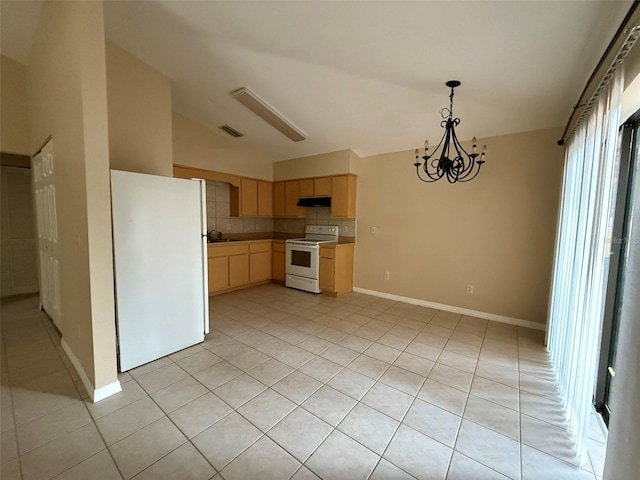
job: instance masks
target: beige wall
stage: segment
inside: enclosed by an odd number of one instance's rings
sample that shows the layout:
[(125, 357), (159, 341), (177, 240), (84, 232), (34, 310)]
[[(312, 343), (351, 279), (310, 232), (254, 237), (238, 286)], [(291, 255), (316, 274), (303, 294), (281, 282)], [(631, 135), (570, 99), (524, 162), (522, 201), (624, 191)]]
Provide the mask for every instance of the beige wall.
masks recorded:
[(44, 2), (27, 67), (30, 129), (29, 152), (35, 152), (48, 136), (52, 136), (57, 188), (57, 207), (61, 272), (61, 333), (95, 387), (99, 388), (117, 381), (110, 203), (107, 98), (103, 10), (101, 2)]
[(343, 150), (310, 156), (275, 162), (273, 165), (273, 181), (310, 177), (316, 177), (348, 173), (357, 173), (357, 169), (359, 165), (359, 158), (352, 150)]
[(128, 171), (166, 176), (173, 176), (171, 84), (169, 79), (138, 59), (112, 43), (106, 42), (106, 59), (108, 106), (109, 150), (111, 168)]
[(0, 73), (0, 150), (5, 152), (29, 155), (35, 152), (29, 151), (28, 132), (27, 109), (26, 70), (25, 66), (5, 56), (1, 56)]
[[(366, 157), (361, 160), (358, 181), (358, 212), (355, 283), (359, 287), (494, 314), (542, 323), (546, 321), (564, 153), (556, 144), (562, 129), (551, 129), (482, 139), (488, 144), (487, 162), (480, 175), (469, 183), (451, 185), (444, 180), (433, 184), (422, 183), (416, 178), (413, 151), (408, 151)], [(474, 294), (465, 294), (466, 284), (474, 284)], [(384, 271), (390, 271), (390, 280), (384, 281)], [(379, 227), (376, 234), (369, 233), (373, 226)]]
[(268, 180), (272, 180), (272, 163), (276, 159), (266, 151), (248, 146), (244, 138), (234, 139), (221, 132), (214, 131), (201, 124), (174, 112), (172, 129), (173, 133), (173, 162), (177, 164)]

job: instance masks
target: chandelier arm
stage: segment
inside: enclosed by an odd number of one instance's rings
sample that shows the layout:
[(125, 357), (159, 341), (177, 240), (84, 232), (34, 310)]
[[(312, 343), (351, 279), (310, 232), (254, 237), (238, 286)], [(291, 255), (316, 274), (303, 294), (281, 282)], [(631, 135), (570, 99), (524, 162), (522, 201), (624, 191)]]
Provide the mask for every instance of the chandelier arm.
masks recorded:
[[(433, 153), (428, 157), (430, 158), (434, 156), (443, 143), (444, 140), (446, 135), (446, 132), (445, 132), (442, 137), (439, 143), (433, 151)], [(422, 157), (422, 158), (426, 160), (426, 155)], [(426, 154), (426, 149), (425, 152)]]
[(439, 178), (433, 178), (425, 169), (425, 172), (427, 175), (429, 179), (424, 179), (420, 174), (419, 169), (420, 171), (420, 166), (416, 166), (416, 173), (419, 179), (423, 182), (428, 183), (432, 183), (440, 179)]
[[(475, 164), (475, 158), (467, 152), (461, 144), (456, 135), (455, 131), (453, 131), (453, 140), (454, 146), (459, 157), (464, 159), (462, 153), (463, 151), (468, 160), (469, 158), (469, 163), (467, 167), (463, 168), (460, 173), (464, 173), (466, 172), (465, 176), (469, 174), (469, 173), (473, 168)], [(464, 166), (464, 160), (463, 163)]]
[(467, 179), (468, 175), (465, 176), (458, 180), (458, 181), (463, 182), (467, 182), (473, 180), (479, 173), (481, 169), (481, 165), (478, 165), (478, 167), (475, 173), (472, 177), (468, 178)]
[(426, 174), (430, 179), (434, 181), (438, 180), (442, 177), (444, 172), (443, 171), (440, 167), (439, 163), (434, 167), (432, 164), (432, 171), (429, 171), (428, 165), (427, 165), (425, 161), (424, 170)]

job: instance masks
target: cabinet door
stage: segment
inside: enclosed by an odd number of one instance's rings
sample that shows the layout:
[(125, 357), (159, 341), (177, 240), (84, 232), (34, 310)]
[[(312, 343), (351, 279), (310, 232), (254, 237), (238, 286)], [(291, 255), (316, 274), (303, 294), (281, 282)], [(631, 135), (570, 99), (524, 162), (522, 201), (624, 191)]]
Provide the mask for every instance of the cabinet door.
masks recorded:
[(250, 282), (252, 283), (265, 281), (271, 279), (271, 269), (272, 265), (271, 252), (262, 252), (258, 253), (254, 253), (250, 255)]
[(314, 196), (331, 196), (332, 193), (331, 188), (331, 177), (324, 177), (320, 178), (314, 178)]
[(241, 205), (241, 216), (257, 216), (258, 188), (258, 181), (251, 179), (242, 178), (240, 190), (241, 198), (240, 207)]
[(229, 266), (228, 259), (229, 257), (224, 256), (222, 257), (218, 257), (208, 258), (208, 289), (210, 293), (229, 288)]
[(304, 179), (299, 181), (299, 197), (314, 197), (314, 179)]
[(319, 282), (320, 290), (326, 292), (335, 292), (335, 283), (334, 266), (335, 264), (333, 259), (325, 258), (321, 257), (319, 265)]
[(356, 177), (349, 175), (343, 175), (341, 176), (332, 177), (332, 195), (331, 216), (334, 218), (355, 218), (356, 212)]
[(273, 206), (273, 190), (271, 182), (262, 181), (258, 181), (257, 184), (258, 189), (257, 192), (258, 196), (257, 200), (258, 216), (265, 216), (270, 217), (274, 215)]
[(281, 252), (273, 251), (272, 279), (284, 282), (285, 280), (285, 252)]
[(300, 207), (296, 206), (299, 199), (299, 181), (287, 181), (285, 184), (285, 217), (296, 217), (300, 216)]
[(249, 283), (249, 254), (244, 254), (242, 255), (234, 255), (228, 257), (229, 281), (229, 286), (232, 287), (243, 285)]
[(331, 212), (331, 216), (335, 218), (347, 218), (347, 209), (348, 185), (347, 176), (342, 176), (332, 177), (332, 191)]
[(285, 217), (285, 182), (275, 182), (273, 185), (273, 217)]

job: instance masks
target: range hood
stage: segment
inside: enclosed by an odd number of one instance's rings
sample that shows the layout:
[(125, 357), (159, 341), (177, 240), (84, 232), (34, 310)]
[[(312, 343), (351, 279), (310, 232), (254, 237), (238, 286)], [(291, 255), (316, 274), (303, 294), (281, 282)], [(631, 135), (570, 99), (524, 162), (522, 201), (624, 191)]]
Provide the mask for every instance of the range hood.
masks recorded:
[(331, 207), (331, 197), (308, 197), (306, 198), (299, 198), (298, 203), (297, 201), (297, 206), (302, 207)]

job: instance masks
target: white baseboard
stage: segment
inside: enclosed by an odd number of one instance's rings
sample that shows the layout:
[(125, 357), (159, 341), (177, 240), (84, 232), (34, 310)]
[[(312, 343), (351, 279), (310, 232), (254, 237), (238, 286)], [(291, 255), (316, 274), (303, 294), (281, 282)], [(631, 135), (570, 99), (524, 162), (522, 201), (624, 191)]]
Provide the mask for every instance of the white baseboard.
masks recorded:
[(122, 389), (119, 380), (108, 385), (95, 389), (79, 361), (64, 338), (61, 341), (61, 346), (76, 370), (85, 388), (91, 397), (93, 402), (95, 403), (123, 390)]
[(547, 325), (541, 323), (505, 316), (489, 313), (427, 301), (373, 290), (366, 289), (358, 287), (354, 287), (352, 291), (356, 292), (392, 300), (451, 312), (504, 323), (544, 331)]

